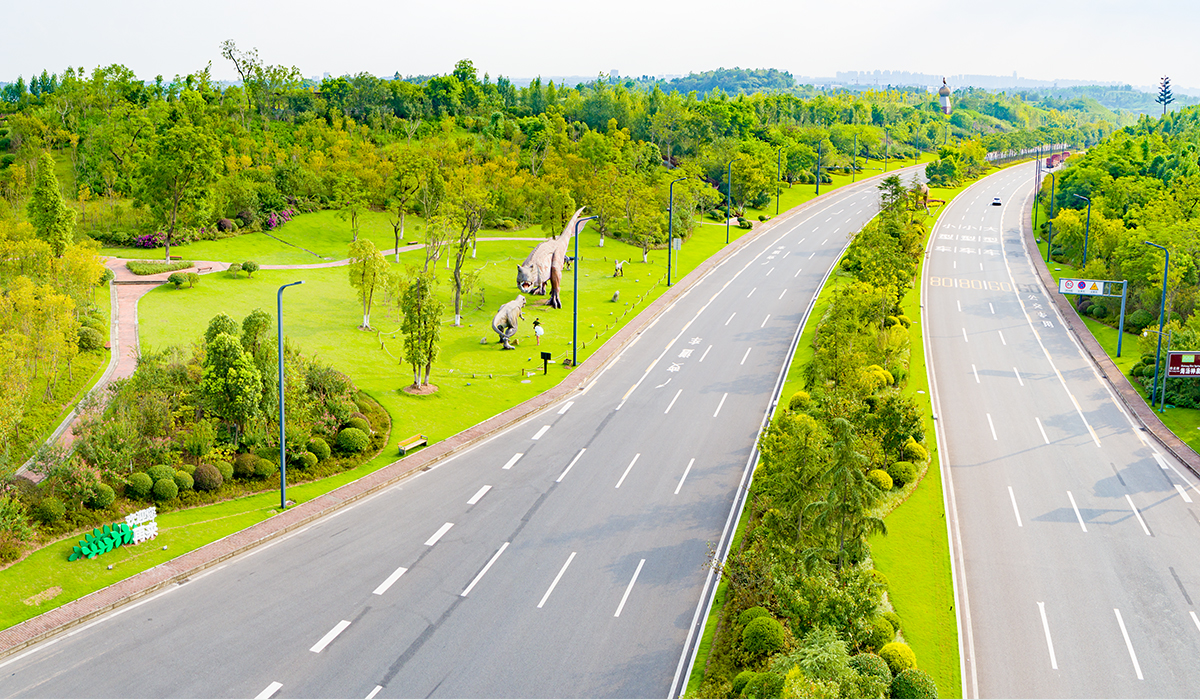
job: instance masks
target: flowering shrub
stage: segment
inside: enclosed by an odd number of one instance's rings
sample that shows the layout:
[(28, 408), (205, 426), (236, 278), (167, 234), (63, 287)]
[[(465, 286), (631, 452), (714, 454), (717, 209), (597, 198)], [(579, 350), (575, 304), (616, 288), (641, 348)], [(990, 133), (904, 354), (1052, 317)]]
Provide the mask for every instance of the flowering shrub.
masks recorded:
[(291, 219), (297, 212), (293, 209), (288, 208), (277, 212), (270, 213), (264, 225), (266, 230), (272, 230), (291, 220)]
[(165, 235), (161, 232), (156, 232), (149, 234), (145, 234), (135, 237), (134, 242), (134, 246), (142, 248), (154, 248), (161, 247), (165, 239)]

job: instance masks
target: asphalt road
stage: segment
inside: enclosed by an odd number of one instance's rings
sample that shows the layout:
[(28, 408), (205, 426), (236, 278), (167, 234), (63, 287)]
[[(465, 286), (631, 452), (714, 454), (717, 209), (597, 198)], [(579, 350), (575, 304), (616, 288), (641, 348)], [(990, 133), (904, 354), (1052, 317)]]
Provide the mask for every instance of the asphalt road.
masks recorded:
[(676, 678), (709, 571), (704, 567), (711, 546), (720, 540), (787, 352), (810, 300), (848, 240), (878, 209), (874, 182), (846, 188), (795, 217), (777, 222), (678, 299), (585, 390), (436, 468), (186, 582), (0, 663), (0, 696), (34, 697), (666, 697)]
[[(923, 290), (927, 345), (936, 381), (935, 402), (952, 484), (952, 532), (965, 642), (965, 690), (967, 697), (1194, 697), (1200, 687), (1200, 623), (1192, 596), (1200, 596), (1200, 491), (1191, 475), (1131, 420), (1064, 325), (1035, 274), (1021, 233), (1021, 214), (1033, 189), (1033, 163), (1005, 170), (980, 181), (951, 203), (940, 219), (930, 243)], [(1126, 343), (1124, 351), (1137, 353), (1136, 343)], [(991, 206), (997, 195), (1004, 205)]]

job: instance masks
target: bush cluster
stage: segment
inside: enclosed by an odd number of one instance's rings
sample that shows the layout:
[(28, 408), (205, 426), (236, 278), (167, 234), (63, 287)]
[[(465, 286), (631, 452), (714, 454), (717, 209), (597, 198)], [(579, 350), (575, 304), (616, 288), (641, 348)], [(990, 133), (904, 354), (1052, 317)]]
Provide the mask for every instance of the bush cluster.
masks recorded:
[(180, 469), (175, 472), (173, 479), (179, 492), (192, 490), (194, 487), (194, 477), (186, 471)]
[(356, 416), (352, 416), (345, 427), (354, 428), (362, 432), (366, 435), (370, 435), (372, 431), (369, 424), (364, 418)]
[(363, 431), (357, 428), (351, 427), (342, 430), (338, 433), (337, 442), (339, 449), (348, 453), (355, 453), (360, 452), (366, 448), (369, 444), (369, 439)]
[(938, 697), (936, 684), (928, 674), (916, 668), (910, 668), (901, 672), (894, 677), (890, 687), (890, 697), (898, 699), (925, 699), (932, 700)]
[(895, 486), (903, 486), (913, 481), (917, 474), (917, 468), (912, 462), (902, 461), (897, 461), (887, 468), (887, 475), (890, 476)]
[(47, 496), (35, 507), (33, 512), (35, 519), (47, 525), (51, 525), (61, 520), (65, 514), (66, 510), (65, 505), (57, 498), (53, 496)]
[(102, 510), (109, 507), (115, 501), (115, 492), (112, 487), (104, 483), (100, 483), (94, 489), (86, 504), (90, 508), (97, 510)]
[(150, 476), (144, 472), (136, 472), (128, 478), (125, 491), (127, 496), (134, 499), (143, 499), (149, 495), (154, 483)]
[(883, 491), (890, 491), (893, 487), (893, 478), (886, 472), (879, 469), (873, 469), (868, 472), (867, 477), (868, 481), (874, 485), (879, 489)]
[(743, 648), (753, 656), (766, 656), (782, 650), (786, 643), (786, 635), (782, 624), (772, 617), (766, 616), (753, 618), (745, 627), (742, 636)]
[(79, 328), (78, 335), (78, 346), (81, 351), (91, 351), (98, 350), (104, 347), (106, 341), (104, 335), (99, 331), (93, 328), (84, 326)]
[(307, 445), (308, 451), (316, 456), (319, 461), (323, 461), (329, 458), (331, 450), (327, 442), (322, 437), (314, 437), (309, 440)]
[(173, 478), (163, 478), (156, 481), (152, 488), (152, 494), (156, 501), (168, 501), (178, 497), (179, 489)]
[(916, 667), (916, 660), (914, 652), (906, 644), (894, 641), (884, 645), (879, 651), (878, 654), (887, 664), (893, 675), (897, 675), (902, 671)]
[(221, 487), (224, 481), (222, 474), (214, 465), (206, 464), (201, 464), (196, 469), (193, 475), (195, 489), (205, 491), (213, 491)]

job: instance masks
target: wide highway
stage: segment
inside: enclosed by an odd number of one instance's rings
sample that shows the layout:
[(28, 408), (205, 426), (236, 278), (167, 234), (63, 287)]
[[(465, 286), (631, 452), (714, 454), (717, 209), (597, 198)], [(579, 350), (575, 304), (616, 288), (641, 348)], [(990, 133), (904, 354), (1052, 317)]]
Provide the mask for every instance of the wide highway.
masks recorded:
[(36, 697), (665, 697), (679, 688), (711, 576), (705, 565), (711, 547), (721, 541), (752, 458), (752, 448), (809, 302), (848, 241), (877, 211), (876, 181), (842, 188), (800, 212), (778, 219), (681, 296), (585, 389), (435, 468), (196, 577), (0, 663), (0, 696)]
[(968, 697), (1194, 697), (1200, 687), (1200, 624), (1194, 597), (1200, 597), (1200, 496), (1193, 477), (1129, 417), (1063, 323), (1033, 269), (1021, 216), (1033, 192), (1034, 165), (1006, 169), (973, 185), (947, 206), (931, 238), (922, 290), (927, 344), (944, 464), (950, 475), (949, 501), (964, 650), (965, 691)]

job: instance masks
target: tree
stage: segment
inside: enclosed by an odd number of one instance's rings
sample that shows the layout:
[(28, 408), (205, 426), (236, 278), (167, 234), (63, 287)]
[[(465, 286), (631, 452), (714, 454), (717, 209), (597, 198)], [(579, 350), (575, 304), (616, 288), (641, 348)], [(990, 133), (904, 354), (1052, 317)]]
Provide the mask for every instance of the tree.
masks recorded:
[(395, 262), (400, 262), (400, 244), (404, 236), (405, 218), (413, 198), (421, 189), (420, 173), (422, 164), (410, 152), (405, 151), (397, 158), (394, 174), (389, 186), (390, 202), (394, 208), (395, 217), (391, 222), (394, 230), (395, 250)]
[(1168, 105), (1174, 101), (1173, 94), (1170, 85), (1170, 77), (1164, 76), (1161, 80), (1158, 94), (1154, 101), (1163, 106), (1163, 113), (1165, 117)]
[(468, 251), (473, 249), (477, 234), (494, 202), (493, 185), (498, 179), (497, 169), (489, 165), (467, 165), (454, 174), (450, 189), (451, 215), (458, 226), (458, 241), (453, 272), (455, 290), (454, 305), (454, 326), (460, 326), (463, 291), (463, 279), (462, 268)]
[(351, 286), (357, 289), (363, 310), (363, 320), (359, 328), (363, 330), (370, 330), (370, 313), (375, 294), (385, 287), (390, 269), (386, 260), (369, 239), (364, 238), (351, 243), (349, 250), (350, 263), (349, 268), (349, 278)]
[[(442, 302), (435, 297), (434, 290), (436, 280), (433, 274), (422, 271), (409, 282), (401, 298), (401, 305), (404, 316), (402, 328), (405, 339), (404, 347), (405, 359), (412, 367), (414, 374), (414, 387), (418, 388), (428, 384), (432, 364), (438, 355), (441, 317), (443, 310)], [(422, 368), (425, 373), (422, 380)]]
[(358, 241), (359, 219), (362, 210), (368, 206), (367, 193), (360, 180), (351, 174), (340, 176), (334, 186), (334, 194), (339, 218), (350, 222), (353, 236), (352, 241)]
[(814, 511), (813, 522), (836, 539), (836, 547), (825, 547), (822, 553), (832, 556), (836, 570), (840, 573), (850, 561), (857, 561), (866, 549), (866, 536), (874, 533), (887, 534), (886, 526), (880, 518), (870, 515), (870, 510), (881, 494), (866, 478), (866, 458), (855, 449), (855, 425), (843, 418), (835, 418), (832, 424), (833, 440), (827, 469), (820, 480), (828, 487), (824, 500), (811, 503), (806, 509)]
[(38, 166), (33, 189), (27, 208), (28, 216), (39, 238), (47, 242), (56, 257), (61, 257), (72, 242), (75, 223), (75, 213), (64, 204), (58, 181), (54, 171), (55, 166), (53, 158), (47, 153), (42, 153), (38, 158)]
[(138, 166), (139, 184), (135, 200), (140, 205), (148, 208), (157, 224), (166, 226), (165, 257), (170, 261), (170, 248), (178, 223), (196, 223), (208, 214), (211, 186), (217, 177), (217, 166), (220, 161), (219, 152), (215, 140), (209, 131), (193, 123), (178, 109), (175, 117), (163, 123), (146, 156)]
[(255, 366), (251, 357), (243, 350), (240, 340), (235, 336), (228, 333), (220, 333), (207, 345), (201, 373), (200, 396), (208, 411), (233, 425), (240, 436), (248, 422), (260, 415), (260, 402), (263, 391), (261, 374)]

